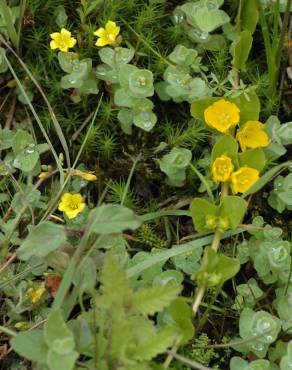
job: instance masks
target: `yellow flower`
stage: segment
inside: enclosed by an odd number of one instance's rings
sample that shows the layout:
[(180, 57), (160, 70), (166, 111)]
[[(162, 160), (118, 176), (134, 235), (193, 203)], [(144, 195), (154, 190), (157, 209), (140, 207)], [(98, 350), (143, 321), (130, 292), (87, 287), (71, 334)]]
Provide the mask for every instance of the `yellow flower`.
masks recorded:
[(214, 181), (219, 182), (223, 182), (228, 181), (233, 171), (234, 167), (231, 160), (228, 156), (224, 155), (220, 155), (222, 156), (216, 158), (212, 165), (212, 173)]
[(93, 181), (97, 180), (97, 176), (89, 172), (90, 173), (86, 173), (79, 170), (74, 170), (73, 172), (73, 176), (77, 176), (82, 178), (88, 181)]
[(256, 121), (247, 121), (243, 126), (243, 127), (238, 130), (237, 133), (236, 137), (239, 142), (242, 149), (243, 151), (247, 148), (252, 148), (265, 147), (269, 145), (269, 138), (267, 134), (264, 130), (265, 126), (263, 123)]
[(75, 194), (65, 193), (62, 197), (58, 207), (59, 210), (65, 212), (65, 213), (69, 219), (72, 219), (76, 217), (78, 213), (82, 212), (85, 206), (85, 204), (83, 201), (83, 197), (79, 194)]
[(51, 49), (58, 49), (63, 52), (67, 52), (69, 48), (70, 48), (74, 47), (76, 43), (76, 39), (72, 37), (71, 36), (71, 32), (70, 32), (64, 28), (62, 28), (60, 32), (56, 32), (49, 35), (51, 36), (52, 40), (50, 44)]
[(239, 122), (240, 118), (239, 114), (240, 110), (235, 104), (225, 100), (221, 99), (222, 100), (217, 101), (204, 110), (204, 117), (207, 124), (211, 127), (223, 133), (225, 133), (232, 127), (236, 126)]
[(28, 290), (26, 294), (33, 304), (34, 304), (39, 301), (41, 297), (42, 297), (46, 290), (44, 282), (37, 287), (33, 287), (29, 289)]
[(233, 193), (243, 193), (249, 189), (259, 178), (259, 171), (253, 168), (249, 167), (241, 167), (240, 169), (235, 172), (232, 173), (231, 178), (231, 185)]
[(96, 32), (95, 30), (94, 35), (99, 37), (95, 45), (101, 47), (106, 45), (110, 45), (114, 43), (115, 43), (116, 39), (119, 34), (120, 30), (120, 27), (116, 26), (116, 23), (112, 21), (108, 21), (106, 24), (105, 28), (99, 28)]

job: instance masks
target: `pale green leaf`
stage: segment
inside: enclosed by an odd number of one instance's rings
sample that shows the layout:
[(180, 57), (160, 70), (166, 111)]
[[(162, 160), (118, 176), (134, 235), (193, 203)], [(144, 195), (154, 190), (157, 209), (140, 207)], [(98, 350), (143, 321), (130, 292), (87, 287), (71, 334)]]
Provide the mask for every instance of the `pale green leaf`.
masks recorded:
[(134, 299), (134, 303), (135, 307), (138, 311), (144, 315), (152, 315), (157, 312), (162, 311), (166, 307), (177, 297), (181, 290), (181, 285), (165, 285), (163, 286), (158, 286), (147, 288), (140, 290), (135, 294)]
[(66, 237), (63, 226), (58, 225), (48, 221), (45, 221), (36, 226), (31, 229), (27, 237), (18, 249), (17, 252), (18, 257), (23, 260), (27, 260), (33, 256), (44, 257), (49, 254), (49, 253), (62, 247), (66, 241)]

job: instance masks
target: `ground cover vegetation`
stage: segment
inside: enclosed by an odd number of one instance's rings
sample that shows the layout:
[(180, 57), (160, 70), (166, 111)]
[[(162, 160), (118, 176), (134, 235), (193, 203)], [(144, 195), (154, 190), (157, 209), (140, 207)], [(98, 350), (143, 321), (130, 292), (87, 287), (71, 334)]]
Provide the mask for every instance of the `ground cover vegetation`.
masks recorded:
[(291, 80), (292, 76), (292, 0), (276, 0), (0, 0), (0, 329), (0, 368), (15, 370), (164, 370), (208, 369), (253, 370), (288, 370), (292, 368), (292, 260), (291, 256), (292, 166)]

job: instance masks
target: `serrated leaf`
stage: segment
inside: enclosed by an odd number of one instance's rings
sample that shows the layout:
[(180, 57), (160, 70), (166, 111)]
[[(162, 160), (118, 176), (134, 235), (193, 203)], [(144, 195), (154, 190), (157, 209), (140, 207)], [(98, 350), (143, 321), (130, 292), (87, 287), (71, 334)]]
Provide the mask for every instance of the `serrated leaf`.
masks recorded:
[(178, 295), (182, 289), (180, 285), (165, 285), (163, 286), (157, 286), (140, 290), (134, 295), (134, 303), (135, 307), (138, 311), (144, 315), (152, 315), (157, 312), (161, 311), (171, 303)]
[(117, 299), (121, 299), (127, 295), (127, 294), (131, 294), (131, 290), (129, 286), (128, 280), (127, 280), (125, 271), (121, 268), (117, 262), (111, 254), (107, 254), (105, 258), (104, 264), (100, 280), (102, 285), (101, 288), (105, 301), (109, 304)]
[(160, 354), (166, 351), (169, 347), (173, 345), (177, 335), (176, 331), (171, 328), (167, 328), (141, 343), (136, 346), (133, 350), (132, 357), (139, 361), (145, 361), (150, 360)]

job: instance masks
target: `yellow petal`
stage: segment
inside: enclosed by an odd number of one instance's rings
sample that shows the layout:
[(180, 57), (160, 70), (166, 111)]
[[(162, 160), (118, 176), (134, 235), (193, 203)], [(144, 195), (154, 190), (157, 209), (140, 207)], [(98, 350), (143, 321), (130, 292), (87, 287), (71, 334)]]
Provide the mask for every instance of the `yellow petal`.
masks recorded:
[(75, 194), (71, 195), (71, 196), (74, 203), (82, 203), (83, 201), (83, 196), (82, 198), (81, 194)]
[(53, 39), (50, 43), (50, 48), (53, 49), (53, 50), (58, 48), (58, 45), (56, 41), (54, 40)]
[(68, 44), (68, 47), (72, 48), (73, 47), (74, 47), (77, 41), (75, 38), (70, 38), (70, 40)]
[(67, 52), (69, 48), (68, 46), (62, 46), (64, 47), (59, 47), (59, 50), (63, 52)]
[(100, 46), (100, 47), (110, 44), (109, 40), (107, 38), (103, 37), (104, 38), (99, 38), (95, 44), (96, 46)]
[(111, 21), (108, 21), (106, 25), (106, 30), (108, 33), (109, 34), (113, 35), (115, 37), (119, 34), (120, 30), (120, 27), (116, 26), (116, 23)]
[(67, 30), (64, 28), (61, 29), (61, 34), (65, 36), (68, 36), (70, 39), (71, 35), (71, 32)]
[(59, 36), (60, 38), (60, 33), (56, 32), (55, 33), (51, 33), (50, 36), (53, 40), (56, 40)]
[(93, 35), (100, 37), (104, 37), (107, 33), (105, 29), (104, 28), (100, 28), (92, 34), (95, 34)]

